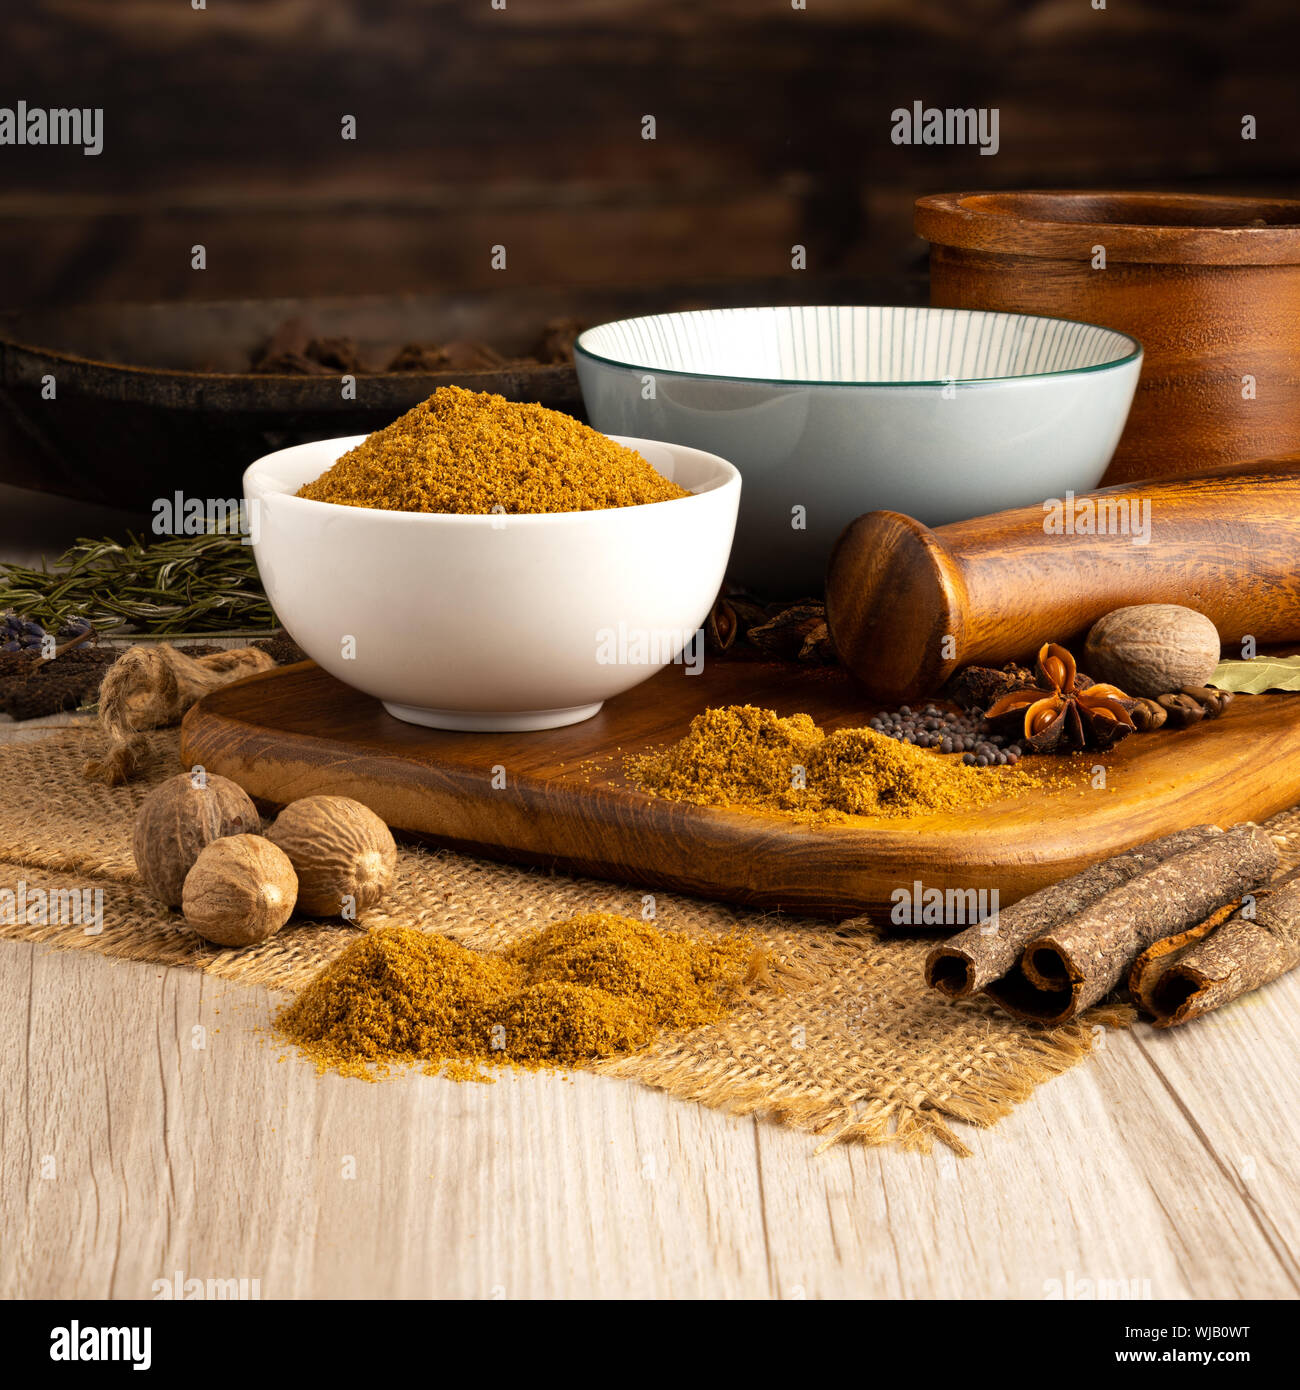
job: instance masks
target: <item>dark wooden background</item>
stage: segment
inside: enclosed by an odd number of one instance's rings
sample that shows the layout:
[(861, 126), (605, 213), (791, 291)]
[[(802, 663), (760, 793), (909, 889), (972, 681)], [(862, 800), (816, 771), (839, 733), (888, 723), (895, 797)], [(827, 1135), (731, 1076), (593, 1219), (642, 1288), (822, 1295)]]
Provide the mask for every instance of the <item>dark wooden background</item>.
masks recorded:
[[(0, 148), (0, 304), (11, 306), (94, 300), (359, 293), (502, 283), (488, 263), (492, 244), (507, 245), (511, 284), (612, 283), (788, 273), (791, 243), (807, 245), (810, 273), (892, 274), (918, 266), (924, 250), (911, 234), (911, 202), (918, 193), (958, 188), (1086, 185), (1300, 193), (1300, 7), (1295, 0), (1108, 0), (1104, 11), (1083, 0), (810, 0), (802, 12), (785, 0), (508, 0), (504, 13), (485, 0), (212, 0), (199, 12), (186, 0), (2, 0), (0, 104), (104, 106), (106, 151), (95, 159), (74, 150)], [(918, 99), (935, 106), (999, 106), (1002, 150), (992, 159), (971, 148), (900, 148), (890, 144), (890, 109)], [(208, 270), (190, 270), (189, 247), (207, 245)], [(345, 112), (358, 119), (356, 143), (339, 138)], [(641, 117), (655, 114), (659, 139), (641, 140)], [(1258, 118), (1258, 139), (1240, 138), (1244, 113)]]

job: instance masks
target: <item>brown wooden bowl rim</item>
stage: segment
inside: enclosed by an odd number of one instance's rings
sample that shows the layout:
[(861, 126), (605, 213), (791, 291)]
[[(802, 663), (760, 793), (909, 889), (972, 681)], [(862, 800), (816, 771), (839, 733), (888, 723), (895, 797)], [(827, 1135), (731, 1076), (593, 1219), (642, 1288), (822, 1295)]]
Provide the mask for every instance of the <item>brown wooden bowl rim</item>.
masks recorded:
[[(1015, 190), (976, 190), (922, 196), (916, 200), (914, 219), (915, 232), (935, 245), (987, 253), (1073, 260), (1091, 260), (1096, 244), (1104, 245), (1108, 262), (1239, 266), (1300, 264), (1300, 200), (1240, 196), (1076, 189)], [(1104, 198), (1119, 200), (1167, 201), (1173, 206), (1204, 203), (1294, 208), (1296, 223), (1261, 227), (1051, 220), (971, 205), (970, 199)]]
[(104, 360), (24, 342), (0, 332), (0, 391), (38, 387), (44, 375), (52, 372), (70, 392), (93, 399), (206, 413), (233, 409), (250, 412), (316, 411), (341, 414), (410, 407), (401, 402), (418, 400), (442, 386), (455, 385), (474, 390), (500, 390), (523, 375), (542, 388), (578, 390), (576, 369), (572, 363), (514, 364), (474, 371), (364, 372), (360, 377), (370, 394), (365, 400), (347, 399), (338, 391), (341, 373), (323, 374), (204, 372)]

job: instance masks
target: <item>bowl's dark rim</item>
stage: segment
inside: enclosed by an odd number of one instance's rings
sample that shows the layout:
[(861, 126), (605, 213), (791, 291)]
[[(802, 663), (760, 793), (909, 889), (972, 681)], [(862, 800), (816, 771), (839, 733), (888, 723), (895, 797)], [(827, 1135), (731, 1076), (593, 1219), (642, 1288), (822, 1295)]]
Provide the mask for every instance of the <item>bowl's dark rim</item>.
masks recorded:
[[(844, 305), (785, 305), (693, 310), (641, 316), (593, 326), (579, 334), (574, 344), (575, 363), (579, 354), (593, 361), (624, 370), (636, 370), (688, 380), (715, 381), (763, 385), (776, 387), (877, 388), (888, 389), (962, 387), (968, 388), (1084, 375), (1113, 370), (1141, 360), (1145, 351), (1139, 340), (1120, 330), (1086, 321), (1063, 319), (1056, 316), (930, 306)], [(784, 309), (827, 309), (905, 309), (964, 314), (990, 314), (1000, 317), (1079, 325), (1114, 334), (1133, 344), (1133, 350), (1123, 357), (1090, 366), (998, 377), (956, 378), (898, 381), (860, 379), (833, 381), (818, 379), (757, 377), (726, 373), (707, 373), (668, 368), (655, 368), (643, 363), (622, 361), (604, 356), (583, 346), (583, 339), (589, 334), (617, 324), (718, 313), (774, 312)]]
[[(172, 368), (89, 357), (69, 350), (48, 347), (19, 340), (0, 331), (0, 347), (29, 356), (106, 374), (120, 374), (133, 377), (174, 379), (188, 383), (238, 385), (325, 383), (334, 389), (342, 373), (312, 374), (277, 372), (206, 372), (185, 368)], [(468, 372), (451, 369), (440, 372), (367, 371), (353, 374), (368, 382), (401, 383), (427, 379), (452, 384), (467, 376), (482, 377), (512, 373), (547, 373), (559, 378), (573, 370), (571, 363), (535, 363), (522, 366), (508, 365)]]

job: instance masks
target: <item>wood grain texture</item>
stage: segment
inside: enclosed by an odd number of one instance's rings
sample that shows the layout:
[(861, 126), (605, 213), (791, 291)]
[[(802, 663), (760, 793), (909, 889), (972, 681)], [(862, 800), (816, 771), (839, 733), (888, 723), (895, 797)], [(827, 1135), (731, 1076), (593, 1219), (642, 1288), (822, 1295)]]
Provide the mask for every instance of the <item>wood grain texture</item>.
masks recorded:
[[(1300, 447), (1300, 202), (1278, 199), (1096, 191), (938, 195), (917, 200), (916, 230), (931, 242), (931, 303), (941, 306), (1044, 314), (1100, 324), (1135, 335), (1146, 351), (1131, 414), (1104, 482), (1186, 474)], [(1097, 246), (1105, 247), (1105, 268), (1093, 264)]]
[(150, 1298), (159, 1278), (257, 1278), (262, 1298), (1046, 1298), (1092, 1279), (1132, 1298), (1296, 1298), (1300, 1192), (1293, 1157), (1300, 1144), (1300, 1094), (1292, 1061), (1300, 1039), (1300, 976), (1285, 980), (1178, 1035), (1111, 1034), (1091, 1062), (1042, 1087), (993, 1131), (962, 1130), (973, 1159), (838, 1147), (814, 1157), (812, 1140), (757, 1120), (733, 1118), (604, 1077), (527, 1075), (475, 1087), (410, 1074), (380, 1085), (316, 1074), (266, 1037), (272, 997), (203, 975), (6, 942), (0, 946), (0, 1297)]
[[(13, 26), (0, 60), (3, 85), (68, 91), (112, 116), (100, 158), (51, 161), (12, 150), (13, 185), (134, 190), (232, 187), (247, 173), (288, 182), (348, 170), (386, 193), (436, 177), (481, 185), (528, 169), (550, 184), (637, 165), (650, 183), (841, 166), (852, 177), (888, 178), (921, 167), (928, 187), (953, 187), (951, 175), (996, 163), (998, 180), (1040, 181), (1044, 169), (1112, 172), (1131, 181), (1162, 167), (1168, 177), (1295, 167), (1286, 124), (1294, 110), (1287, 55), (1295, 43), (1295, 13), (1285, 0), (1241, 0), (1228, 24), (1218, 10), (1130, 0), (1122, 17), (1045, 0), (973, 0), (961, 6), (919, 0), (836, 0), (799, 9), (744, 0), (531, 1), (502, 9), (452, 0), (270, 0), (193, 12), (165, 0), (62, 0), (44, 22)], [(890, 143), (890, 110), (923, 96), (929, 103), (1000, 106), (1003, 137), (997, 160), (971, 159), (969, 147), (927, 146), (923, 159)], [(642, 143), (637, 124), (643, 111), (659, 114), (659, 140)], [(357, 141), (338, 138), (342, 112), (358, 115)], [(1240, 139), (1240, 113), (1258, 116), (1258, 139)]]
[[(529, 0), (494, 11), (486, 0), (266, 0), (193, 9), (174, 0), (63, 0), (7, 30), (0, 51), (0, 88), (43, 101), (104, 107), (104, 152), (9, 147), (0, 202), (0, 246), (8, 303), (326, 293), (499, 283), (485, 250), (498, 241), (510, 246), (513, 282), (566, 283), (787, 269), (792, 242), (808, 246), (810, 267), (882, 274), (916, 257), (910, 217), (916, 194), (937, 189), (1053, 183), (1293, 191), (1300, 161), (1294, 136), (1297, 12), (1291, 0), (1239, 0), (1227, 21), (1220, 6), (1125, 0), (1121, 16), (1067, 0), (819, 0), (805, 9), (751, 0)], [(998, 157), (984, 159), (973, 146), (895, 146), (890, 112), (919, 98), (938, 106), (993, 106), (1002, 113)], [(189, 270), (189, 247), (208, 245), (209, 270)], [(357, 116), (358, 140), (340, 139), (340, 114)], [(657, 140), (639, 138), (645, 113), (658, 118)], [(1258, 118), (1257, 139), (1240, 138), (1244, 112)]]
[[(377, 701), (345, 687), (310, 664), (283, 669), (206, 696), (187, 716), (182, 730), (182, 761), (234, 779), (256, 797), (278, 803), (321, 792), (355, 797), (400, 831), (476, 853), (769, 908), (842, 916), (882, 903), (921, 876), (927, 888), (997, 889), (1003, 904), (1125, 848), (1194, 823), (1260, 820), (1300, 800), (1300, 696), (1240, 696), (1224, 717), (1187, 730), (1134, 736), (1103, 757), (1091, 753), (1067, 766), (1064, 785), (1034, 791), (977, 812), (892, 820), (858, 818), (827, 826), (796, 825), (783, 817), (707, 808), (650, 797), (630, 789), (621, 775), (622, 755), (679, 738), (693, 715), (710, 706), (750, 702), (788, 714), (806, 711), (826, 728), (862, 724), (871, 712), (845, 672), (764, 663), (712, 662), (695, 678), (674, 667), (609, 703), (596, 718), (564, 729), (526, 734), (465, 734), (423, 729), (392, 719)], [(1268, 776), (1250, 775), (1252, 753), (1267, 741)], [(1100, 763), (1107, 768), (1105, 789), (1094, 789), (1091, 768)], [(1038, 765), (1056, 774), (1064, 765), (1053, 758)], [(504, 771), (505, 786), (493, 788), (494, 768)]]
[[(883, 700), (911, 699), (937, 690), (959, 666), (1031, 658), (1045, 641), (1069, 642), (1083, 635), (1096, 619), (1118, 607), (1143, 603), (1176, 603), (1193, 607), (1212, 618), (1226, 647), (1249, 635), (1260, 645), (1300, 641), (1300, 457), (1209, 470), (1202, 475), (1115, 486), (1074, 499), (1096, 518), (1110, 517), (1105, 534), (1048, 534), (1043, 503), (931, 529), (893, 512), (870, 512), (849, 525), (839, 539), (827, 570), (826, 616), (837, 650), (871, 696)], [(1148, 543), (1134, 543), (1144, 513), (1150, 528)]]

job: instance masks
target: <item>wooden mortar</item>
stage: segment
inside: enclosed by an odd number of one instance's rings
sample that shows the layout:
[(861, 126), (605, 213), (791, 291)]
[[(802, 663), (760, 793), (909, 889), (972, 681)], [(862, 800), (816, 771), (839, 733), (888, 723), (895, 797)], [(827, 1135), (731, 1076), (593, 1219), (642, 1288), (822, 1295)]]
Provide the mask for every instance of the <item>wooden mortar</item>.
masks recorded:
[(826, 613), (830, 633), (841, 659), (874, 698), (888, 704), (933, 695), (960, 666), (1030, 659), (1045, 641), (1067, 642), (1083, 635), (1095, 620), (1119, 606), (1176, 602), (1210, 616), (1226, 645), (1251, 635), (1259, 646), (1300, 640), (1300, 458), (1227, 467), (1192, 478), (1173, 478), (1110, 488), (1076, 497), (1073, 504), (1141, 523), (1137, 503), (1149, 504), (1150, 542), (1138, 545), (1130, 534), (1054, 534), (1044, 528), (1050, 514), (1039, 504), (931, 529), (900, 513), (868, 512), (845, 528), (833, 551), (827, 576)]
[[(914, 227), (930, 244), (931, 303), (935, 306), (1041, 314), (1094, 323), (1133, 334), (1145, 347), (1145, 361), (1128, 423), (1103, 483), (1198, 472), (1218, 465), (1300, 450), (1300, 201), (1177, 194), (1048, 191), (946, 194), (918, 199)], [(1105, 249), (1105, 269), (1093, 268), (1098, 246)]]

